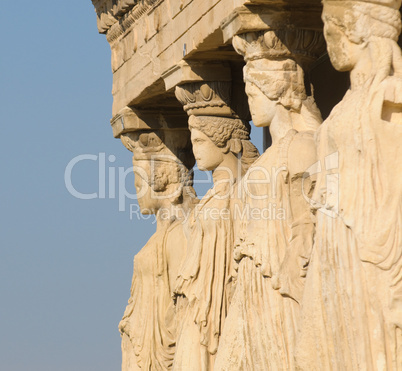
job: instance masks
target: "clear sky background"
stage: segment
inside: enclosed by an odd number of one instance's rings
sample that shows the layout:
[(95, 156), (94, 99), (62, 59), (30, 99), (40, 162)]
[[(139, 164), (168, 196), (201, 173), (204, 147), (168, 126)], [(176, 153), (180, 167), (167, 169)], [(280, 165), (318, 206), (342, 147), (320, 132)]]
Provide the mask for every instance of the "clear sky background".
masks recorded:
[[(109, 122), (112, 104), (111, 87), (110, 49), (105, 37), (97, 33), (95, 12), (90, 0), (51, 0), (31, 1), (1, 0), (0, 29), (2, 37), (0, 59), (0, 84), (1, 126), (4, 130), (0, 136), (1, 174), (0, 191), (0, 371), (119, 371), (121, 362), (120, 337), (117, 327), (127, 303), (131, 282), (133, 257), (146, 242), (156, 228), (151, 219), (145, 220), (130, 217), (129, 206), (136, 201), (126, 199), (126, 211), (119, 211), (118, 168), (127, 169), (131, 166), (131, 155), (118, 140), (114, 139)], [(73, 197), (66, 189), (64, 175), (67, 164), (77, 156), (86, 154), (105, 158), (106, 184), (106, 197), (84, 200)], [(86, 160), (78, 163), (72, 171), (73, 186), (81, 193), (99, 193), (99, 161)], [(115, 171), (116, 198), (109, 197), (109, 171)], [(133, 177), (131, 173), (126, 179), (126, 190), (134, 192)], [(254, 141), (261, 150), (261, 130), (254, 130)], [(109, 160), (110, 155), (116, 159), (112, 164)]]

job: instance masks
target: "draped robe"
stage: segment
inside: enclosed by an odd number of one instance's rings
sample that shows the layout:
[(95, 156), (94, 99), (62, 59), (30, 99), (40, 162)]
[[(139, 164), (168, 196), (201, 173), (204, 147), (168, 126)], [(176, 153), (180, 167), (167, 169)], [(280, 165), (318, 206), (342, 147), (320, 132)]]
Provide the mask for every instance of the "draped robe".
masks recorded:
[(323, 169), (318, 177), (315, 195), (317, 214), (317, 231), (302, 304), (303, 312), (296, 354), (297, 366), (303, 370), (402, 370), (402, 175), (402, 123), (385, 120), (382, 113), (384, 107), (389, 103), (402, 113), (401, 102), (397, 102), (389, 95), (401, 96), (402, 79), (390, 77), (379, 84), (370, 86), (370, 82), (358, 89), (348, 92), (319, 130), (317, 137), (318, 153)]
[(300, 297), (304, 279), (304, 268), (308, 261), (311, 252), (314, 229), (314, 223), (311, 217), (309, 204), (302, 196), (304, 184), (308, 196), (313, 185), (309, 179), (304, 180), (302, 172), (291, 174), (288, 163), (294, 160), (288, 149), (295, 143), (302, 152), (307, 146), (314, 151), (312, 133), (290, 130), (285, 137), (269, 148), (249, 169), (242, 182), (243, 210), (241, 225), (236, 229), (237, 243), (235, 254), (237, 273), (234, 292), (220, 344), (215, 369), (220, 371), (249, 370), (289, 370), (294, 368), (293, 356), (299, 313), (299, 303), (295, 300)]

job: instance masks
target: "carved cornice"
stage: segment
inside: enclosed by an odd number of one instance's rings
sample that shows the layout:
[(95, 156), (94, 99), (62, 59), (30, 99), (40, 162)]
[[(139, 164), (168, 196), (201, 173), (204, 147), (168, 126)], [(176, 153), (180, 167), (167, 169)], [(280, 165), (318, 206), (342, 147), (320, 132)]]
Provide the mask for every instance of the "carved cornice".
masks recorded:
[(115, 40), (121, 35), (133, 24), (140, 18), (145, 15), (164, 0), (92, 0), (96, 12), (98, 17), (97, 23), (99, 32), (102, 33), (107, 34), (107, 38), (109, 42), (113, 42)]
[(126, 13), (134, 7), (140, 0), (92, 0), (95, 10), (97, 14), (97, 21), (98, 31), (101, 33), (106, 33), (108, 29), (122, 17)]
[(98, 16), (98, 32), (106, 34), (107, 40), (111, 43), (117, 39), (139, 19), (148, 13), (154, 8), (160, 4), (163, 0), (91, 0), (95, 7), (95, 10)]
[(128, 12), (122, 16), (118, 23), (116, 23), (108, 30), (107, 35), (107, 40), (111, 43), (117, 39), (127, 30), (134, 24), (142, 17), (146, 15), (153, 9), (165, 0), (145, 0), (138, 4)]

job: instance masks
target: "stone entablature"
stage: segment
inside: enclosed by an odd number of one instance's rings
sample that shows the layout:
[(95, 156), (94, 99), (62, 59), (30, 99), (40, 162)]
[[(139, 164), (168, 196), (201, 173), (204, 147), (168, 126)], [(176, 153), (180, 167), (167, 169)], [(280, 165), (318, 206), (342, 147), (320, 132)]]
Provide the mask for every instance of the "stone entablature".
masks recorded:
[[(285, 25), (317, 30), (323, 28), (320, 18), (321, 6), (318, 0), (296, 2), (280, 1), (211, 0), (154, 1), (133, 2), (134, 1), (118, 1), (114, 5), (112, 1), (94, 2), (98, 15), (98, 23), (111, 45), (112, 55), (113, 87), (113, 116), (126, 106), (146, 104), (148, 100), (169, 95), (162, 79), (163, 74), (173, 68), (182, 60), (241, 60), (230, 44), (231, 39), (235, 34), (249, 31), (267, 29)], [(308, 19), (303, 15), (308, 4)]]

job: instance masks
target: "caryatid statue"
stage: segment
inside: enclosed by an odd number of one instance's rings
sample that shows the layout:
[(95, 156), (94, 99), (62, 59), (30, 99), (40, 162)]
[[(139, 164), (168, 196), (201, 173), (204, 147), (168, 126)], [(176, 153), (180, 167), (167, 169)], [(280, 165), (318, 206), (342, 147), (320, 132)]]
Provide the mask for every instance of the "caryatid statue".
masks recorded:
[[(257, 150), (250, 141), (250, 125), (238, 111), (231, 110), (231, 82), (198, 82), (176, 87), (176, 95), (189, 115), (189, 125), (193, 150), (199, 170), (212, 171), (214, 185), (206, 194), (191, 214), (189, 222), (187, 256), (180, 270), (175, 291), (177, 306), (177, 317), (180, 323), (173, 369), (179, 371), (212, 371), (220, 338), (225, 321), (232, 291), (232, 284), (231, 280), (233, 263), (234, 227), (232, 209), (236, 199), (236, 188), (242, 176), (259, 155)], [(245, 116), (248, 117), (248, 108), (244, 100)]]
[(303, 301), (303, 314), (296, 354), (298, 368), (305, 370), (402, 370), (402, 132), (402, 56), (397, 41), (401, 31), (400, 0), (354, 1), (325, 0), (322, 18), (329, 57), (334, 67), (340, 71), (350, 71), (351, 86), (342, 100), (332, 111), (317, 133), (317, 148), (321, 167), (314, 196), (317, 219), (316, 239), (307, 278)]
[(306, 173), (307, 169), (316, 162), (316, 150), (314, 140), (314, 133), (321, 123), (321, 116), (313, 98), (310, 85), (305, 85), (306, 73), (313, 62), (324, 52), (325, 44), (321, 33), (307, 30), (270, 30), (243, 34), (233, 37), (234, 48), (245, 57), (244, 77), (250, 109), (254, 125), (269, 127), (273, 145), (250, 167), (241, 184), (245, 219), (241, 227), (237, 228), (235, 254), (237, 276), (235, 289), (218, 351), (215, 370), (290, 370), (294, 368), (294, 351), (300, 311), (299, 303), (301, 299), (314, 236), (314, 222), (307, 199), (311, 196), (313, 182)]
[(190, 133), (187, 127), (170, 129), (163, 126), (164, 120), (155, 114), (154, 120), (162, 122), (159, 129), (141, 129), (124, 133), (120, 137), (123, 143), (133, 154), (133, 165), (138, 203), (143, 214), (155, 214), (157, 225), (156, 232), (135, 257), (130, 299), (119, 326), (122, 337), (122, 371), (145, 370), (168, 370), (172, 368), (176, 338), (176, 325), (174, 303), (172, 297), (178, 271), (186, 252), (186, 240), (183, 227), (188, 215), (198, 201), (192, 186), (192, 175), (191, 170), (194, 164), (194, 158), (191, 148)]

